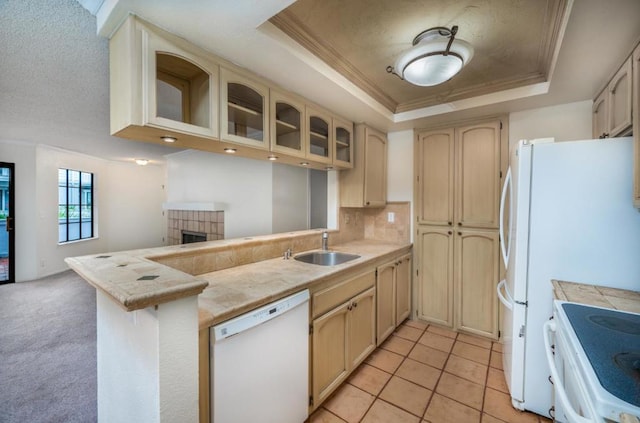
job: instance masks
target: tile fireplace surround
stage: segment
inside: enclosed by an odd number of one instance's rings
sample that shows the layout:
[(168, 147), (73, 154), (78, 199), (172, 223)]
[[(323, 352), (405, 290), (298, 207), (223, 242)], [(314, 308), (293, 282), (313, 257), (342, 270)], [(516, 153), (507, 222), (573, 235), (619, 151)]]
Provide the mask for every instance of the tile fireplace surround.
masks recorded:
[(182, 243), (182, 231), (197, 232), (206, 234), (206, 240), (211, 241), (224, 239), (224, 211), (204, 211), (182, 210), (168, 210), (168, 216), (167, 245), (177, 245)]

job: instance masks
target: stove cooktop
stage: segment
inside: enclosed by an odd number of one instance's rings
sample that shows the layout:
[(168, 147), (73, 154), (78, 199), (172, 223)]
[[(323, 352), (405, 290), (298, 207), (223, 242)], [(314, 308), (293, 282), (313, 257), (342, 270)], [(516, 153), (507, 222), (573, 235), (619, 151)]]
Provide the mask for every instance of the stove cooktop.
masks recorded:
[(570, 303), (563, 303), (562, 307), (571, 324), (578, 339), (602, 387), (613, 395), (626, 402), (640, 407), (640, 315)]

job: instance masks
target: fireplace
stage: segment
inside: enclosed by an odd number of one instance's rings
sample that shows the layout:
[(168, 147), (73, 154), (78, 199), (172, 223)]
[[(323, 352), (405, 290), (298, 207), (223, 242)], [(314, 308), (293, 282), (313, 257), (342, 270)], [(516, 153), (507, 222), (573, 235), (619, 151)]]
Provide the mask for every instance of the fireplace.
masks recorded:
[(194, 232), (190, 231), (182, 230), (182, 244), (186, 244), (190, 243), (201, 242), (207, 241), (207, 234), (203, 232)]

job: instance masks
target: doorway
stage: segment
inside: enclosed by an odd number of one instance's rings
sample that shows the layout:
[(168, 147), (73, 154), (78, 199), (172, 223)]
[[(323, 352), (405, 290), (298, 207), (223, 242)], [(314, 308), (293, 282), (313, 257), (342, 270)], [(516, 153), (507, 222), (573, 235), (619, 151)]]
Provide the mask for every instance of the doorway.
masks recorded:
[(0, 284), (15, 282), (15, 223), (14, 198), (15, 172), (13, 163), (0, 162)]

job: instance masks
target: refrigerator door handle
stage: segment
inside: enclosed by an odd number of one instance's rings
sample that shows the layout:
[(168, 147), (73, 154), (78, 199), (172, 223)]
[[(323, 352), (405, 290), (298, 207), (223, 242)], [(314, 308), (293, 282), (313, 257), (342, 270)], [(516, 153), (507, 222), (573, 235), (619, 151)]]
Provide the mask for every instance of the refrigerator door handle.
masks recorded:
[[(502, 279), (497, 286), (497, 294), (500, 301), (507, 309), (512, 310), (513, 310), (513, 302), (514, 302), (509, 293), (506, 287), (506, 279)], [(502, 294), (502, 289), (504, 288), (505, 290), (505, 295)]]
[(504, 233), (504, 217), (506, 196), (508, 189), (510, 201), (510, 211), (513, 204), (511, 176), (511, 167), (508, 167), (501, 195), (499, 214), (499, 233), (501, 253), (505, 267), (508, 266), (509, 257), (511, 246), (510, 240), (505, 244), (506, 237), (510, 236), (511, 228), (511, 219), (509, 219), (507, 230), (508, 230), (507, 234)]

